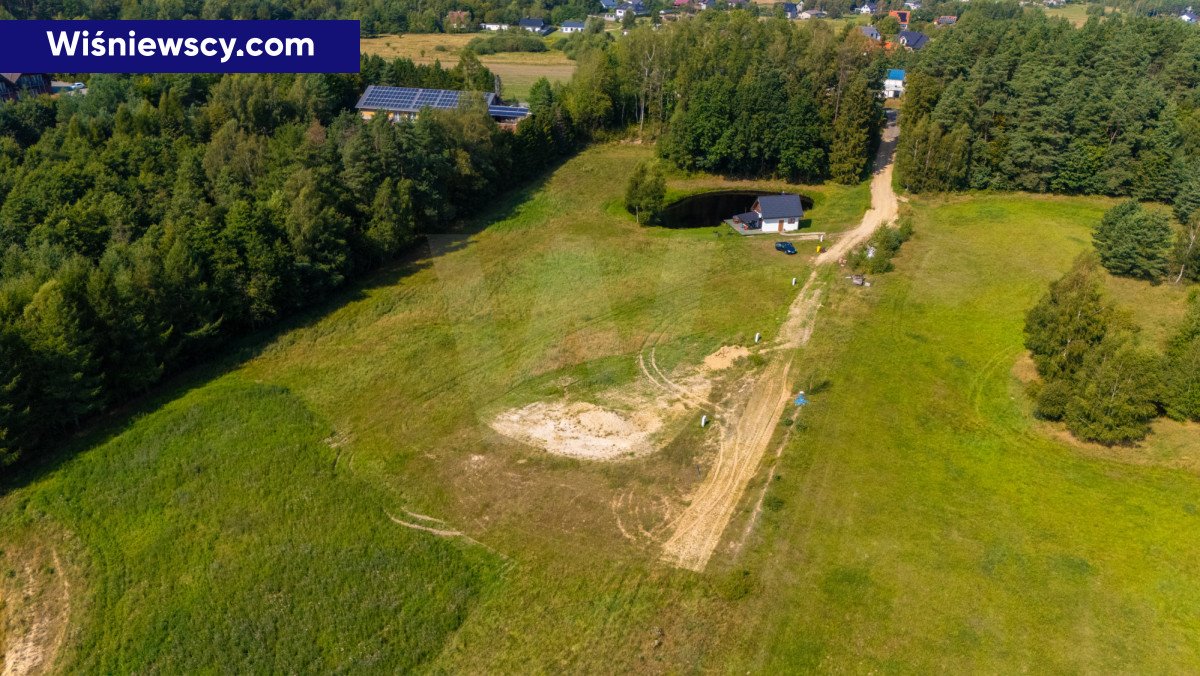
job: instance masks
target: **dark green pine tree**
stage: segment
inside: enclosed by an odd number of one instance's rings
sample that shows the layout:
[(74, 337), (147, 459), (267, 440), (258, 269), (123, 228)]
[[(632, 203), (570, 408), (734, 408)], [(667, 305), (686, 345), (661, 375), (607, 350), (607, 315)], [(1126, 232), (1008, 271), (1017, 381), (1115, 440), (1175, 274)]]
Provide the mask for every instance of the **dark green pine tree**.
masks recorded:
[(100, 374), (94, 352), (90, 327), (86, 325), (75, 299), (69, 297), (61, 281), (52, 279), (41, 286), (23, 311), (23, 331), (31, 348), (33, 368), (29, 372), (37, 381), (31, 384), (35, 392), (29, 407), (38, 412), (37, 426), (42, 429), (54, 430), (77, 426), (82, 418), (94, 411), (102, 395)]
[(833, 180), (846, 184), (852, 184), (861, 180), (866, 173), (870, 148), (877, 125), (877, 100), (870, 88), (864, 74), (859, 73), (851, 82), (845, 93), (833, 126), (833, 138), (830, 150), (830, 175)]
[(1168, 253), (1171, 243), (1172, 231), (1166, 217), (1160, 213), (1147, 211), (1135, 201), (1128, 201), (1108, 210), (1094, 234), (1094, 244), (1102, 264), (1108, 271), (1115, 275), (1155, 281), (1161, 280), (1168, 272)]
[(396, 181), (389, 177), (384, 179), (376, 193), (371, 210), (371, 218), (366, 234), (376, 257), (383, 258), (393, 256), (403, 247), (411, 242), (415, 232), (415, 220), (412, 204), (412, 186), (410, 181), (403, 179)]

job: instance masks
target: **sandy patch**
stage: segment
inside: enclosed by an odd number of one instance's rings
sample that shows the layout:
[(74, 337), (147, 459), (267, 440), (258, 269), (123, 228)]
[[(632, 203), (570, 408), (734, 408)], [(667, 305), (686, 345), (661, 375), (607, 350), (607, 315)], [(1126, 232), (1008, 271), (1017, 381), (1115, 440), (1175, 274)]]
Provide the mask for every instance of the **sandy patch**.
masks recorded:
[(493, 429), (502, 435), (542, 449), (554, 454), (592, 460), (612, 460), (643, 455), (657, 450), (652, 437), (662, 428), (662, 419), (652, 411), (626, 412), (605, 408), (586, 402), (535, 402), (524, 407), (502, 413), (492, 423)]
[(723, 370), (730, 367), (739, 359), (748, 356), (750, 353), (749, 349), (743, 346), (724, 346), (706, 357), (703, 362), (705, 368), (711, 371)]
[(0, 585), (0, 621), (3, 625), (0, 635), (4, 640), (0, 648), (0, 674), (7, 676), (47, 673), (51, 671), (65, 641), (71, 605), (71, 584), (57, 550), (50, 546), (38, 546), (31, 550), (9, 551), (7, 556), (23, 560), (15, 566), (16, 575), (5, 579)]

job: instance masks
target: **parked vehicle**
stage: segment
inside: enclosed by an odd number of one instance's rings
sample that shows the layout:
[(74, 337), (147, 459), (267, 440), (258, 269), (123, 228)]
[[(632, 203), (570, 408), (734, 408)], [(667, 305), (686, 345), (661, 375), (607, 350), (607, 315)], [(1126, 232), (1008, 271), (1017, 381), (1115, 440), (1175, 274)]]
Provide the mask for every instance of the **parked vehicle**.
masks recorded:
[(781, 251), (788, 255), (793, 255), (798, 252), (795, 247), (791, 242), (781, 241), (780, 242), (776, 242), (775, 247), (777, 251)]

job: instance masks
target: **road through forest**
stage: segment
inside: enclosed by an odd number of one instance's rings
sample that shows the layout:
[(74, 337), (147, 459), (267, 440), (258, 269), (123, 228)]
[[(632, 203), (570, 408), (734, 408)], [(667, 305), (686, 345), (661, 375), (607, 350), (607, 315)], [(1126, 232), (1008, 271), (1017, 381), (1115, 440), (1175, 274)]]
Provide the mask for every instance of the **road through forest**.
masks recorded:
[(706, 567), (749, 482), (756, 472), (770, 442), (776, 425), (790, 399), (788, 377), (793, 355), (792, 349), (802, 347), (811, 337), (820, 304), (821, 288), (817, 272), (821, 265), (840, 260), (857, 245), (868, 239), (877, 228), (894, 220), (898, 212), (898, 199), (892, 187), (893, 158), (899, 129), (893, 120), (884, 129), (874, 164), (871, 186), (871, 205), (856, 228), (844, 234), (827, 250), (816, 257), (814, 269), (792, 305), (772, 349), (764, 350), (769, 356), (766, 366), (754, 374), (730, 420), (716, 420), (720, 435), (718, 455), (715, 463), (683, 512), (675, 522), (673, 532), (663, 546), (662, 559), (678, 567), (699, 571)]

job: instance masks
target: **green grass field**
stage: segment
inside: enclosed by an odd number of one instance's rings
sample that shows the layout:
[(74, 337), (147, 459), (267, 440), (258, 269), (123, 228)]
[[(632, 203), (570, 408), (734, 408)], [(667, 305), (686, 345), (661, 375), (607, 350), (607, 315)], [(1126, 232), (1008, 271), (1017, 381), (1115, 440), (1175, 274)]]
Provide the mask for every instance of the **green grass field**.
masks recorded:
[[(1200, 562), (1200, 482), (1194, 474), (1146, 466), (1154, 447), (1124, 450), (1126, 457), (1092, 458), (1051, 439), (1034, 420), (1013, 372), (1022, 351), (1022, 314), (1090, 241), (1089, 227), (1109, 204), (1103, 200), (994, 196), (973, 196), (916, 203), (916, 235), (896, 261), (900, 271), (880, 280), (864, 300), (848, 290), (837, 303), (840, 312), (818, 331), (812, 354), (830, 362), (830, 389), (804, 412), (808, 427), (793, 437), (773, 486), (782, 508), (768, 516), (760, 547), (746, 566), (759, 575), (758, 597), (744, 612), (763, 617), (756, 642), (746, 642), (735, 665), (755, 672), (797, 670), (940, 672), (1190, 672), (1200, 667)], [(1199, 427), (1192, 425), (1191, 453), (1200, 447)]]
[[(1200, 477), (1172, 458), (1200, 452), (1196, 436), (1183, 427), (1123, 456), (1101, 457), (1063, 443), (1032, 419), (1017, 378), (1023, 312), (1087, 244), (1106, 201), (995, 195), (913, 200), (916, 235), (897, 259), (898, 270), (861, 290), (831, 270), (815, 337), (796, 361), (795, 382), (829, 381), (798, 418), (774, 477), (761, 470), (725, 538), (739, 538), (756, 495), (769, 480), (763, 520), (738, 554), (723, 543), (702, 575), (660, 564), (657, 543), (623, 537), (615, 513), (682, 498), (697, 484), (705, 433), (692, 424), (659, 454), (620, 463), (593, 463), (551, 456), (497, 436), (487, 424), (497, 411), (570, 391), (579, 398), (638, 379), (634, 355), (653, 345), (665, 369), (776, 330), (795, 292), (789, 278), (807, 274), (807, 257), (778, 255), (770, 238), (739, 237), (715, 228), (672, 230), (636, 226), (620, 206), (625, 176), (651, 149), (614, 143), (589, 149), (533, 187), (493, 205), (464, 230), (431, 237), (429, 251), (389, 270), (276, 336), (246, 344), (230, 361), (192, 374), (65, 449), (56, 462), (26, 472), (0, 496), (0, 591), (8, 601), (22, 576), (69, 580), (66, 592), (47, 591), (33, 602), (70, 610), (57, 666), (63, 671), (672, 671), (1193, 671), (1200, 666)], [(857, 220), (868, 201), (863, 187), (813, 186), (813, 230), (839, 231)], [(671, 194), (745, 185), (702, 176), (672, 176)], [(395, 524), (394, 517), (466, 533), (471, 539), (436, 535)]]
[[(505, 200), (464, 231), (431, 236), (428, 254), (384, 272), (336, 308), (241, 354), (245, 361), (214, 376), (203, 374), (63, 453), (62, 465), (35, 472), (0, 500), (0, 529), (15, 572), (31, 542), (51, 536), (64, 544), (55, 552), (72, 575), (71, 624), (61, 663), (73, 669), (128, 671), (405, 669), (417, 664), (519, 666), (533, 659), (632, 667), (661, 609), (679, 594), (695, 603), (713, 602), (705, 581), (648, 566), (658, 552), (622, 539), (609, 509), (613, 491), (643, 486), (650, 495), (682, 492), (697, 481), (688, 447), (623, 465), (596, 465), (535, 454), (490, 432), (487, 418), (505, 406), (537, 399), (568, 377), (576, 394), (635, 379), (634, 354), (652, 340), (665, 367), (776, 328), (805, 262), (775, 253), (772, 239), (741, 237), (717, 228), (674, 230), (637, 227), (620, 205), (626, 171), (652, 151), (640, 145), (609, 145), (586, 151), (536, 187)], [(865, 192), (838, 186), (802, 188), (814, 198), (813, 227), (843, 228), (866, 208)], [(429, 535), (391, 522), (407, 510), (437, 517), (487, 545)], [(706, 177), (678, 177), (671, 186), (687, 193), (701, 185), (746, 187)], [(572, 646), (608, 643), (620, 637), (624, 651), (574, 655)]]

